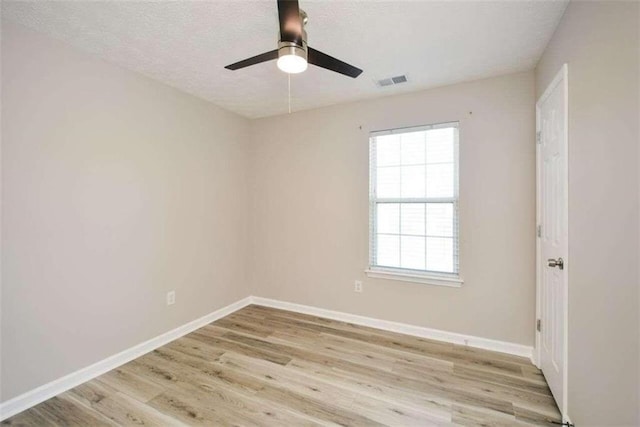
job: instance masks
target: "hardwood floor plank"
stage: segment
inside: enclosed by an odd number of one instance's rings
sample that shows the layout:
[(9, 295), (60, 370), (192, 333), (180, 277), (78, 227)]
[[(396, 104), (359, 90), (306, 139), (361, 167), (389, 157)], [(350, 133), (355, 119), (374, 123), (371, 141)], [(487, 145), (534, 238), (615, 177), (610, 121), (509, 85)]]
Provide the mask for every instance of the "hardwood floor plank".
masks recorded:
[(543, 413), (514, 405), (514, 410), (516, 418), (519, 421), (531, 425), (545, 426), (549, 427), (556, 426), (563, 421), (561, 415), (557, 408), (549, 408)]
[(81, 385), (73, 389), (68, 393), (74, 396), (90, 407), (118, 425), (172, 426), (185, 426), (185, 424), (160, 412), (153, 408), (114, 389), (98, 381), (92, 381)]
[(157, 383), (152, 381), (145, 377), (117, 368), (98, 377), (95, 381), (105, 384), (125, 394), (142, 402), (146, 402), (159, 394), (163, 391), (163, 387)]
[(237, 332), (243, 332), (261, 337), (265, 337), (268, 336), (274, 332), (274, 328), (270, 327), (266, 327), (259, 323), (248, 323), (240, 319), (236, 320), (232, 319), (224, 318), (212, 323), (212, 325), (234, 330)]
[(214, 360), (225, 352), (224, 350), (216, 346), (207, 344), (201, 340), (196, 339), (186, 335), (185, 337), (167, 344), (164, 348), (180, 352), (184, 354), (204, 360)]
[(541, 371), (532, 365), (527, 366), (521, 366), (521, 372), (524, 377), (531, 380), (536, 381), (541, 384), (545, 384), (546, 386), (546, 381)]
[(294, 359), (286, 366), (290, 369), (297, 369), (301, 374), (327, 381), (331, 383), (338, 384), (342, 387), (353, 391), (360, 395), (397, 403), (426, 413), (435, 421), (441, 422), (451, 420), (451, 402), (442, 396), (420, 393), (400, 387), (388, 384), (383, 380), (371, 376), (365, 377), (343, 372), (329, 367)]
[(188, 335), (205, 343), (216, 347), (224, 351), (232, 351), (252, 357), (260, 358), (283, 365), (289, 362), (291, 358), (285, 355), (278, 354), (258, 348), (255, 348), (245, 344), (232, 341), (217, 335), (219, 334), (224, 335), (229, 330), (221, 329), (217, 329), (213, 326), (207, 325), (196, 332)]
[(76, 426), (80, 427), (89, 426), (112, 426), (117, 425), (101, 414), (93, 410), (70, 398), (68, 395), (63, 394), (52, 398), (38, 405), (34, 409), (38, 415), (45, 419), (53, 425), (60, 426)]
[(187, 425), (193, 426), (197, 425), (201, 426), (224, 425), (244, 425), (234, 416), (230, 416), (227, 414), (209, 410), (207, 406), (193, 402), (190, 396), (177, 392), (173, 390), (169, 390), (156, 397), (149, 402), (150, 406), (177, 419)]
[(550, 396), (549, 388), (545, 383), (541, 383), (537, 380), (532, 380), (523, 376), (504, 374), (500, 374), (472, 367), (464, 366), (458, 364), (453, 367), (453, 374), (459, 377), (480, 382), (485, 382), (504, 385), (518, 389), (522, 389), (534, 393)]
[(376, 426), (383, 425), (355, 412), (341, 410), (329, 402), (317, 400), (282, 388), (270, 388), (258, 392), (259, 396), (272, 402), (286, 402), (292, 409), (323, 421), (332, 423), (343, 426)]
[(391, 372), (399, 360), (418, 368), (433, 371), (451, 372), (454, 366), (452, 362), (426, 357), (389, 349), (379, 346), (339, 337), (322, 334), (313, 339), (278, 331), (265, 339), (270, 342), (299, 347), (306, 348), (356, 363), (372, 365)]
[(213, 387), (230, 388), (251, 393), (257, 392), (261, 387), (248, 375), (241, 373), (224, 370), (220, 364), (212, 363), (204, 363), (198, 368), (186, 365), (175, 364), (155, 354), (151, 353), (140, 359), (129, 363), (135, 369), (144, 372), (162, 382), (166, 389), (185, 388), (192, 384), (204, 387)]
[(237, 392), (230, 388), (223, 390), (217, 387), (209, 387), (207, 391), (208, 400), (213, 403), (217, 399), (222, 401), (226, 404), (231, 405), (244, 413), (260, 425), (284, 425), (307, 426), (318, 426), (323, 424), (318, 420), (312, 418), (286, 407), (286, 405), (276, 404), (262, 399), (255, 394)]
[(476, 427), (509, 427), (519, 425), (521, 424), (512, 416), (500, 413), (480, 410), (458, 405), (454, 405), (453, 410), (453, 422), (457, 425)]
[(478, 426), (547, 425), (560, 419), (560, 414), (541, 372), (524, 358), (390, 332), (319, 317), (252, 305), (229, 315), (105, 374), (4, 421), (1, 425), (54, 426), (171, 425), (270, 426), (297, 425), (306, 426), (334, 425), (353, 426), (438, 426), (461, 425)]
[(34, 407), (18, 414), (2, 422), (2, 425), (15, 426), (41, 426), (45, 427), (50, 426), (54, 426), (53, 420), (48, 418), (37, 410), (37, 407)]

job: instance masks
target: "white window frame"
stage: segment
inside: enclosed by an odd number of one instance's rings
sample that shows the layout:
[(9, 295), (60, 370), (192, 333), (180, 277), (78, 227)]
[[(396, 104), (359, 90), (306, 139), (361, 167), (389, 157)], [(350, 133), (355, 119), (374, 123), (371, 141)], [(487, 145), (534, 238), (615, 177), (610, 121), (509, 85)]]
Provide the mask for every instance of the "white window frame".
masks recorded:
[[(368, 277), (453, 287), (461, 287), (463, 283), (460, 273), (460, 267), (459, 250), (460, 246), (459, 229), (460, 225), (459, 206), (459, 136), (460, 130), (459, 121), (434, 124), (370, 132), (369, 140), (370, 167), (369, 210), (369, 266), (365, 271)], [(376, 197), (376, 158), (374, 138), (380, 136), (392, 134), (397, 134), (453, 127), (458, 129), (454, 143), (454, 196), (446, 198), (388, 198), (380, 199)], [(375, 265), (375, 255), (377, 215), (377, 208), (378, 203), (452, 203), (454, 214), (453, 241), (454, 247), (454, 273), (447, 273), (424, 270), (417, 270), (401, 268), (384, 267)]]

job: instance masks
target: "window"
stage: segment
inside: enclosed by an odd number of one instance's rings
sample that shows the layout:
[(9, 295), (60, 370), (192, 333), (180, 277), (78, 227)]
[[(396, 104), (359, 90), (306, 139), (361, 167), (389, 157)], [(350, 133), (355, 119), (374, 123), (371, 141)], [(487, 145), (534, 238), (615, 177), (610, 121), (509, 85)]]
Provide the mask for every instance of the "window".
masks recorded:
[(391, 276), (397, 279), (432, 283), (433, 281), (419, 279), (432, 277), (437, 283), (458, 286), (461, 282), (458, 278), (458, 122), (370, 133), (370, 268), (366, 271), (370, 276), (379, 277)]

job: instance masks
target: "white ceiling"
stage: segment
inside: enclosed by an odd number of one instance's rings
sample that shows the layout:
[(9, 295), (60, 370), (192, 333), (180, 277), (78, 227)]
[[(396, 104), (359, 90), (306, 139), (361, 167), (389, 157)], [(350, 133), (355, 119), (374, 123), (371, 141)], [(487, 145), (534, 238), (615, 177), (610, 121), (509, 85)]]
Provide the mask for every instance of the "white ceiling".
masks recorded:
[[(566, 0), (451, 1), (321, 1), (300, 0), (300, 7), (309, 14), (308, 37), (310, 46), (364, 69), (364, 73), (356, 80), (312, 66), (305, 73), (291, 77), (293, 111), (432, 87), (531, 69), (535, 66), (567, 5)], [(224, 70), (225, 65), (276, 48), (278, 23), (276, 1), (271, 1), (74, 2), (2, 2), (2, 16), (62, 40), (112, 62), (136, 71), (248, 117), (260, 117), (285, 113), (287, 109), (287, 75), (278, 70), (274, 61), (235, 71)], [(396, 86), (381, 88), (375, 85), (376, 80), (406, 73), (410, 82)]]

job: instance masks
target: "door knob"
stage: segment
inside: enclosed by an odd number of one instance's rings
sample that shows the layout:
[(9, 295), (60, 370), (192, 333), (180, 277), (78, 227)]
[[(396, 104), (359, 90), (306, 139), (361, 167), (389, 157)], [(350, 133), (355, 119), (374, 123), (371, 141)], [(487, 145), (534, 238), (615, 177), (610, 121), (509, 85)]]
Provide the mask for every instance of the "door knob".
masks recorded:
[(551, 267), (557, 267), (561, 270), (563, 270), (564, 266), (564, 262), (562, 258), (558, 258), (557, 260), (555, 259), (548, 259), (548, 266)]

